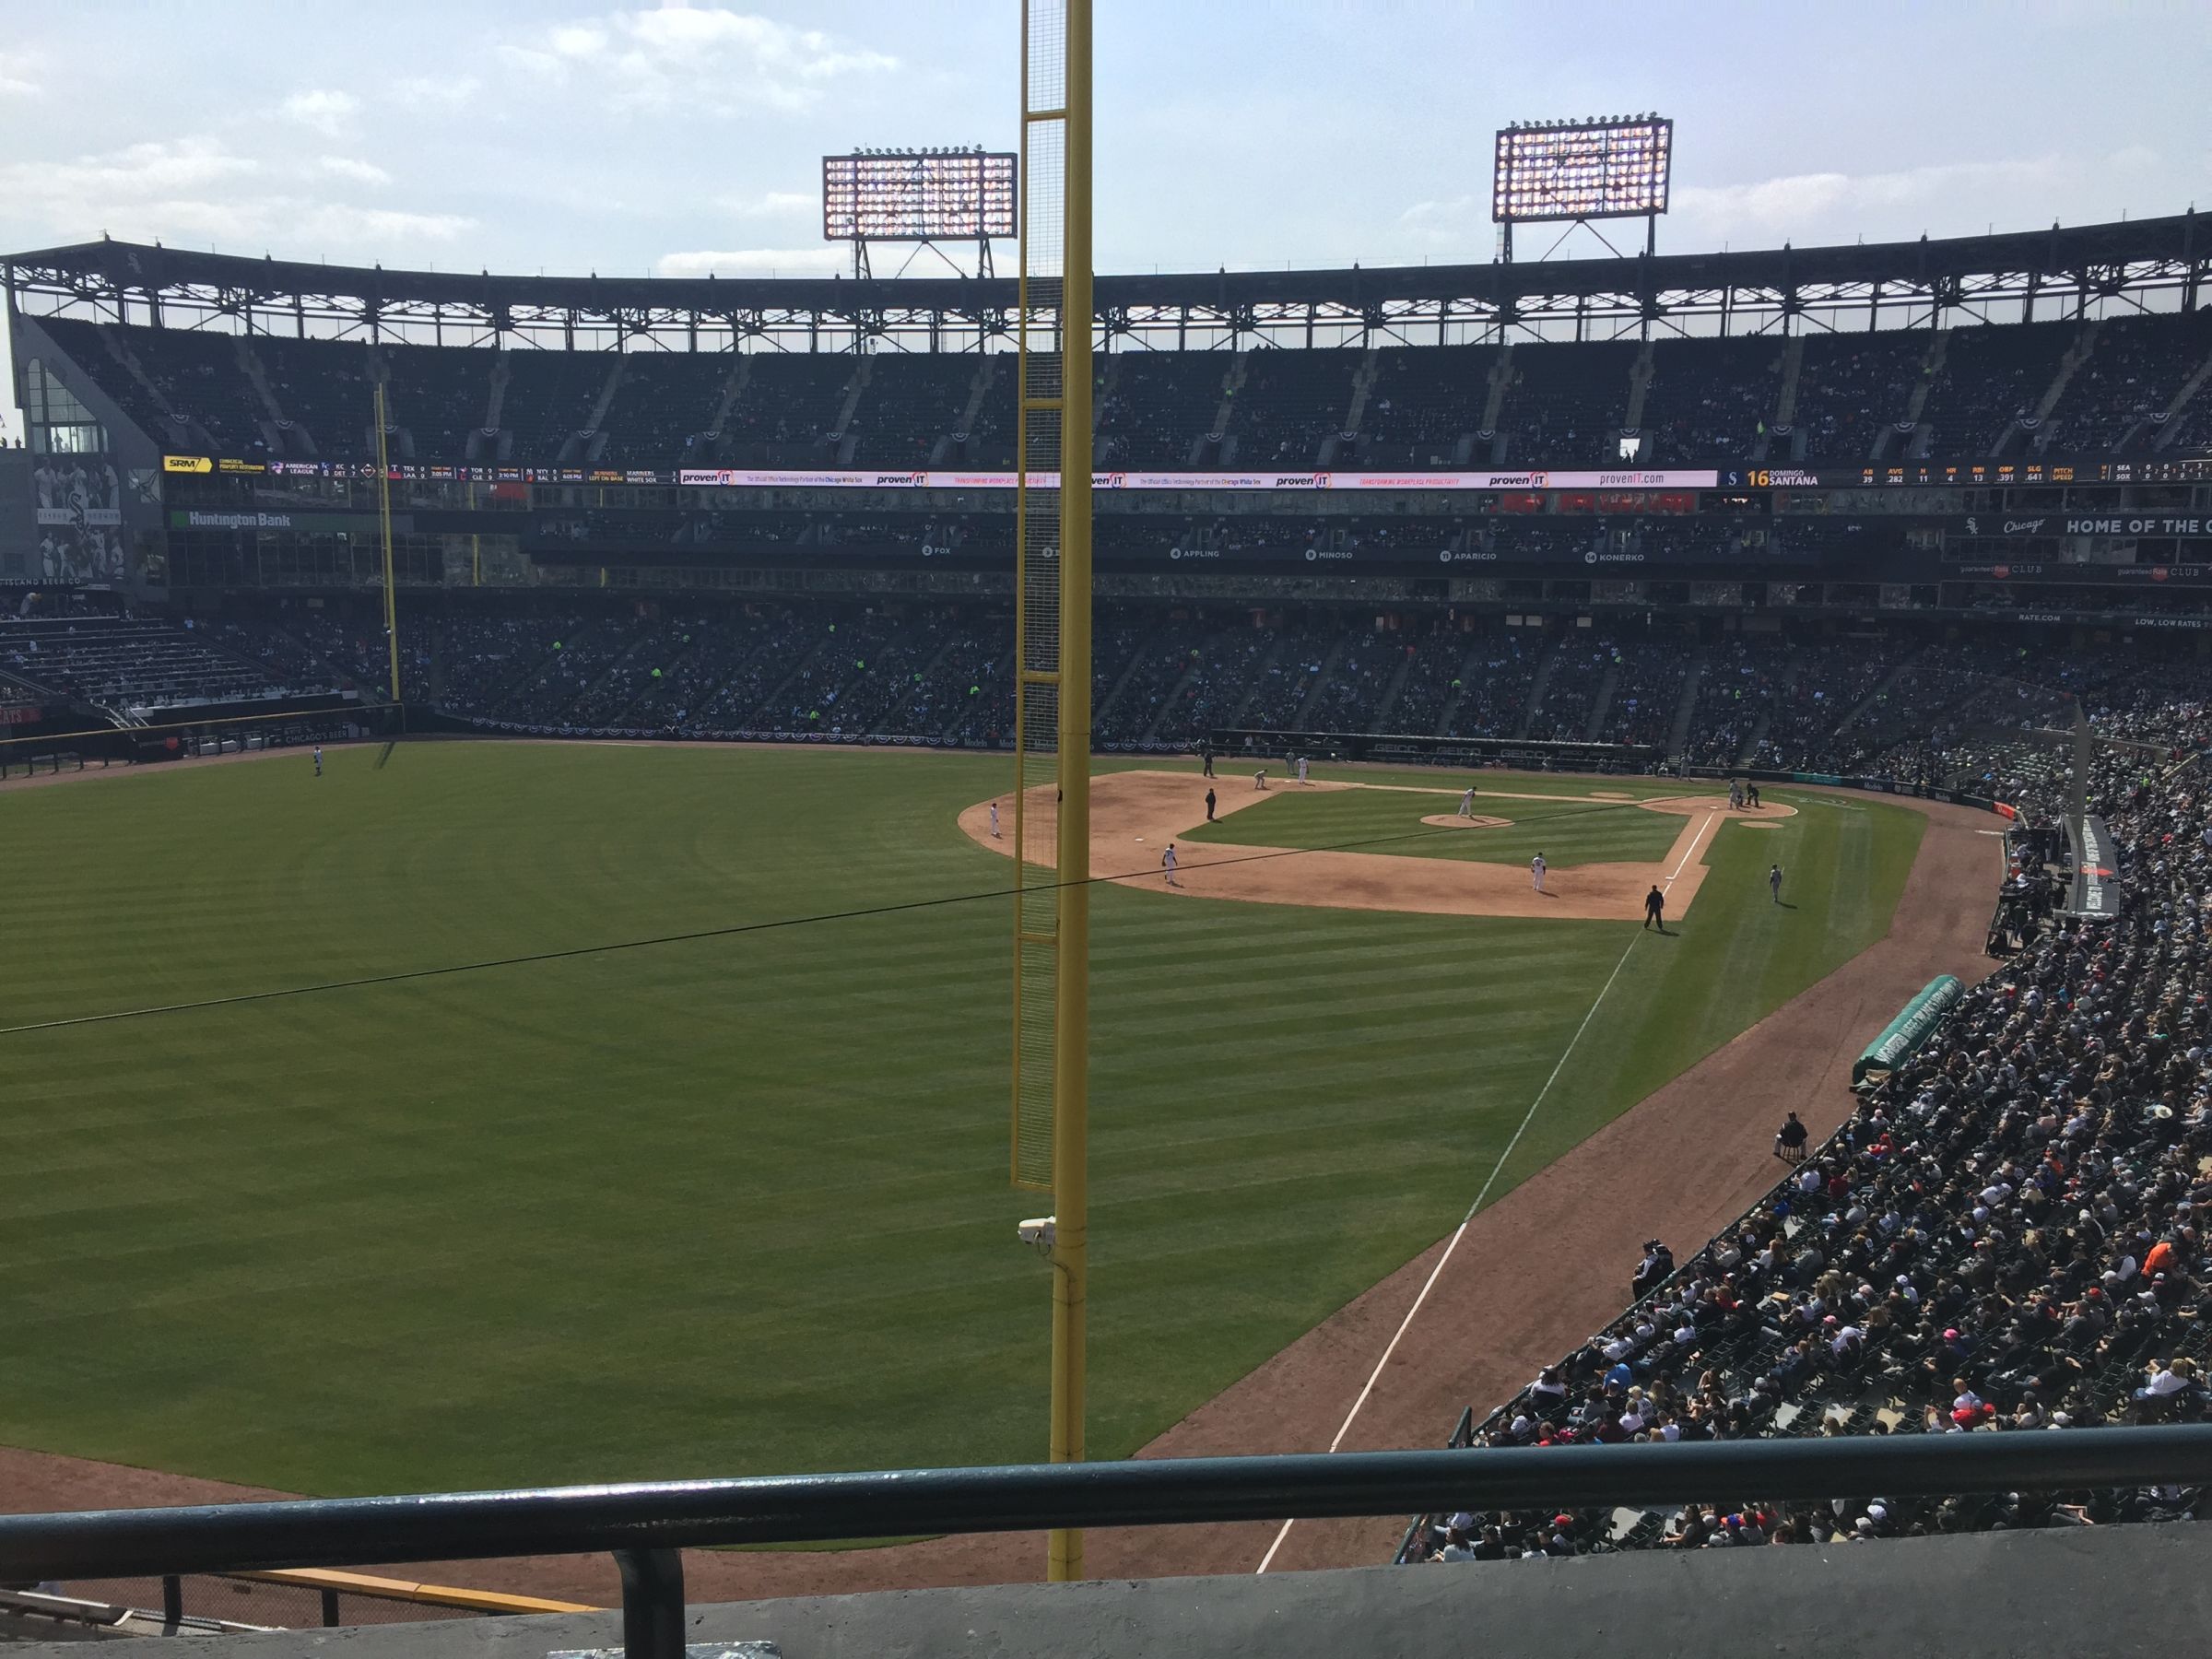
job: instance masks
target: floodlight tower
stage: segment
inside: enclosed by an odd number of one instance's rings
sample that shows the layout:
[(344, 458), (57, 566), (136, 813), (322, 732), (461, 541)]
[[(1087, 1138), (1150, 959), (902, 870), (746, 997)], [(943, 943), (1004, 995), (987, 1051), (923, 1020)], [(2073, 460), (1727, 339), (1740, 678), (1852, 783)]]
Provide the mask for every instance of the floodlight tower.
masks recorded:
[(929, 251), (959, 275), (970, 274), (940, 244), (973, 243), (977, 277), (993, 276), (992, 241), (1016, 236), (1017, 155), (970, 147), (896, 149), (865, 148), (822, 159), (824, 241), (852, 244), (855, 278), (872, 276), (868, 249), (874, 241), (914, 244), (896, 274), (901, 276), (918, 254)]
[(1588, 230), (1618, 256), (1621, 253), (1592, 223), (1604, 218), (1642, 218), (1646, 223), (1645, 254), (1654, 253), (1656, 218), (1668, 210), (1674, 122), (1654, 114), (1569, 121), (1516, 122), (1496, 134), (1492, 218), (1500, 228), (1501, 258), (1510, 263), (1513, 256), (1512, 231), (1515, 223), (1564, 222), (1567, 228), (1543, 257), (1548, 257), (1578, 226)]

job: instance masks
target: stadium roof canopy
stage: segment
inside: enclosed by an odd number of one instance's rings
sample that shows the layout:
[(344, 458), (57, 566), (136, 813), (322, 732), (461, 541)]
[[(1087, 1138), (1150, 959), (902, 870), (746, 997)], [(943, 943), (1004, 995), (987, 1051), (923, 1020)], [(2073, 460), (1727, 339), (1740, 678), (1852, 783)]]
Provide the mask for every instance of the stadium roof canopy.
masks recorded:
[[(1842, 246), (1525, 263), (1098, 277), (1099, 312), (1116, 347), (1422, 344), (1509, 338), (1606, 338), (1867, 329), (2195, 309), (2212, 276), (2212, 224), (2194, 214), (2034, 232)], [(1011, 279), (688, 278), (494, 276), (348, 266), (220, 254), (105, 240), (4, 256), (10, 310), (115, 323), (392, 342), (643, 349), (971, 349), (1010, 343)]]

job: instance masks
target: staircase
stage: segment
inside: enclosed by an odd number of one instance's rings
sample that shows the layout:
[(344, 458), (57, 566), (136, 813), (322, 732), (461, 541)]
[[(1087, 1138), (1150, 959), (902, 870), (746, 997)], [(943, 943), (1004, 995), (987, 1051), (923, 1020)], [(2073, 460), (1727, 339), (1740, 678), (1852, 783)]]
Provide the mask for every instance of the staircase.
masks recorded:
[[(1905, 438), (1904, 458), (1913, 457), (1929, 437), (1931, 429), (1922, 422), (1923, 411), (1946, 362), (1951, 330), (1948, 326), (1939, 329), (1912, 394), (1901, 423), (1884, 426), (1878, 434), (1869, 458), (1878, 460), (1884, 458), (1894, 438)], [(1899, 425), (1911, 426), (1910, 434), (1900, 433)]]
[(2032, 427), (2028, 427), (2016, 416), (1999, 436), (1993, 453), (2001, 456), (2016, 433), (2030, 431), (2030, 448), (2039, 454), (2048, 448), (2053, 429), (2049, 418), (2077, 370), (2091, 358), (2101, 326), (2100, 320), (2091, 319), (2085, 323), (2075, 342), (2063, 356), (2055, 374), (2031, 413)]
[[(956, 712), (941, 724), (936, 734), (936, 740), (940, 745), (950, 747), (957, 730), (966, 717), (956, 702)], [(994, 660), (998, 670), (1010, 681), (1014, 672), (1014, 656), (1010, 650)], [(1125, 670), (1122, 680), (1127, 677)]]
[(1350, 635), (1339, 633), (1300, 703), (1294, 716), (1294, 729), (1311, 729), (1311, 718), (1323, 688), (1326, 686), (1349, 648), (1351, 641)]
[(1622, 669), (1621, 658), (1618, 653), (1606, 669), (1592, 701), (1591, 708), (1581, 736), (1583, 742), (1596, 742), (1605, 729), (1620, 680)]
[(200, 440), (194, 435), (194, 423), (178, 411), (159, 386), (153, 382), (134, 352), (129, 350), (113, 324), (99, 324), (99, 337), (112, 358), (144, 392), (156, 408), (162, 411), (172, 431), (168, 438), (181, 446), (198, 443)]
[(1774, 712), (1770, 704), (1761, 713), (1735, 758), (1735, 763), (1740, 766), (1752, 764), (1771, 728)]
[(1202, 658), (1194, 658), (1170, 688), (1142, 735), (1141, 741), (1149, 742), (1156, 740), (1159, 726), (1169, 712), (1173, 709), (1196, 675)]
[[(1236, 395), (1245, 384), (1249, 372), (1250, 348), (1237, 350), (1223, 381), (1223, 395), (1213, 420), (1210, 432), (1223, 434), (1219, 453), (1223, 465), (1228, 465), (1234, 453), (1235, 441), (1229, 431), (1233, 418)], [(1206, 434), (1194, 441), (1190, 462), (1194, 465), (1202, 461)]]
[(760, 711), (781, 703), (784, 695), (824, 652), (837, 642), (835, 633), (825, 633), (794, 664), (790, 671), (761, 696), (753, 708), (744, 711), (737, 724), (741, 728), (750, 726), (753, 716)]
[(571, 707), (571, 711), (600, 686), (607, 681), (617, 670), (650, 643), (656, 642), (662, 636), (664, 629), (655, 629), (644, 631), (627, 648), (606, 663), (596, 676), (587, 682), (575, 693)]
[(1094, 713), (1094, 724), (1102, 724), (1105, 717), (1118, 702), (1141, 663), (1159, 637), (1161, 629), (1154, 629), (1143, 637), (1133, 650), (1113, 683), (1102, 697), (1097, 700)]
[(1346, 416), (1339, 432), (1330, 434), (1324, 440), (1317, 460), (1318, 465), (1325, 467), (1336, 463), (1348, 438), (1356, 437), (1379, 371), (1379, 351), (1371, 346), (1363, 354), (1361, 362), (1353, 378), (1351, 394)]
[(1388, 731), (1387, 718), (1394, 709), (1412, 669), (1416, 655), (1401, 649), (1399, 665), (1386, 686), (1371, 717), (1372, 727), (1379, 732)]
[[(529, 660), (519, 671), (507, 677), (488, 690), (484, 700), (484, 712), (488, 715), (497, 715), (511, 699), (535, 680), (538, 675), (557, 662), (565, 653), (560, 650), (547, 650), (537, 658)], [(590, 637), (594, 630), (594, 625), (587, 625), (584, 634), (566, 643), (572, 646)]]
[(1447, 698), (1440, 712), (1434, 735), (1441, 736), (1452, 731), (1453, 719), (1474, 683), (1473, 666), (1479, 646), (1470, 645), (1462, 655), (1456, 677), (1460, 687)]
[(866, 387), (871, 381), (874, 365), (874, 356), (864, 354), (858, 358), (854, 373), (848, 382), (829, 437), (836, 464), (841, 466), (851, 465), (859, 435), (849, 430)]
[(1536, 715), (1540, 711), (1559, 657), (1560, 646), (1556, 642), (1547, 646), (1532, 682), (1529, 697), (1513, 734), (1516, 739), (1525, 738)]
[(751, 353), (735, 353), (734, 365), (724, 380), (713, 415), (705, 435), (712, 442), (719, 441), (726, 425), (729, 415), (749, 383), (751, 364)]
[[(1801, 378), (1804, 355), (1804, 337), (1793, 335), (1785, 344), (1783, 355), (1782, 382), (1771, 427), (1758, 441), (1754, 458), (1762, 464), (1771, 458), (1774, 428), (1788, 428), (1794, 433), (1794, 407)], [(1803, 450), (1802, 435), (1794, 435), (1792, 459), (1801, 456)]]
[[(971, 436), (974, 434), (986, 399), (995, 379), (999, 354), (984, 353), (971, 384), (968, 396), (958, 418), (957, 431)], [(951, 432), (939, 435), (932, 450), (931, 465), (940, 465), (951, 449), (953, 441)]]
[(1665, 751), (1668, 757), (1677, 757), (1685, 753), (1701, 682), (1709, 665), (1708, 654), (1700, 650), (1694, 654), (1687, 673), (1682, 695), (1668, 728)]
[[(619, 728), (629, 724), (632, 714), (641, 710), (654, 696), (655, 685), (650, 679), (635, 697), (611, 713), (606, 724), (611, 727)], [(693, 644), (677, 652), (665, 666), (665, 679), (672, 681), (677, 672), (704, 648), (704, 640), (695, 640)]]
[[(1629, 400), (1622, 425), (1624, 430), (1641, 431), (1649, 390), (1655, 372), (1654, 342), (1645, 340), (1630, 371)], [(1649, 447), (1640, 447), (1639, 455), (1646, 460), (1651, 456)]]
[(2183, 426), (2178, 417), (2208, 379), (2212, 379), (2212, 354), (2208, 356), (2178, 391), (2166, 410), (2166, 418), (2159, 426), (2158, 433), (2150, 447), (2154, 452), (2165, 449)]
[(484, 426), (485, 430), (498, 430), (502, 425), (504, 395), (511, 380), (510, 368), (503, 351), (494, 366), (489, 376), (488, 396)]
[[(1501, 345), (1498, 357), (1489, 372), (1488, 393), (1479, 428), (1479, 431), (1498, 433), (1504, 402), (1513, 378), (1512, 359), (1513, 345), (1510, 341)], [(1499, 458), (1498, 450), (1504, 439), (1500, 433), (1492, 445), (1488, 460), (1494, 465)]]
[(1886, 675), (1870, 692), (1851, 709), (1836, 724), (1831, 735), (1839, 735), (1853, 726), (1868, 711), (1878, 706), (1901, 679), (1937, 648), (1931, 645), (1911, 654), (1901, 661)]
[(252, 348), (250, 336), (242, 335), (234, 337), (235, 364), (254, 393), (264, 411), (264, 441), (272, 453), (282, 453), (288, 447), (284, 441), (284, 424), (286, 418), (268, 382), (265, 367)]
[[(1244, 695), (1230, 712), (1224, 724), (1234, 727), (1246, 725), (1248, 712), (1269, 672), (1291, 643), (1288, 637), (1278, 635), (1270, 649), (1254, 665)], [(1301, 699), (1300, 709), (1305, 705)]]

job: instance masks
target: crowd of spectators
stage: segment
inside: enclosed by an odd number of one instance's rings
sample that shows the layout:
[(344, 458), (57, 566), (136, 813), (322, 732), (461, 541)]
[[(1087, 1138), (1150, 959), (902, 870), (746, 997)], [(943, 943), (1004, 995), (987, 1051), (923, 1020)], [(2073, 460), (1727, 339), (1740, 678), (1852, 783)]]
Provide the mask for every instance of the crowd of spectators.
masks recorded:
[(1593, 630), (1567, 635), (1559, 643), (1541, 699), (1524, 735), (1546, 741), (1585, 742), (1601, 692), (1620, 661), (1618, 648), (1610, 638)]
[[(959, 432), (981, 361), (973, 352), (877, 352), (845, 427), (838, 425), (860, 360), (843, 352), (627, 351), (574, 351), (360, 343), (132, 326), (112, 329), (120, 360), (92, 324), (56, 317), (40, 323), (116, 405), (159, 442), (197, 444), (248, 458), (276, 453), (359, 460), (374, 454), (373, 391), (382, 378), (393, 452), (403, 460), (670, 467), (684, 465), (922, 466), (939, 459), (997, 466), (1011, 463), (1014, 376), (997, 366), (969, 432)], [(1356, 430), (1345, 431), (1367, 352), (1343, 345), (1249, 349), (1240, 384), (1230, 350), (1119, 350), (1099, 359), (1098, 464), (1107, 466), (1314, 466), (1333, 436), (1337, 465), (1423, 468), (1461, 463), (1564, 466), (1618, 463), (1625, 434), (1648, 465), (1866, 460), (1882, 430), (1903, 420), (1936, 335), (1918, 329), (1806, 335), (1790, 429), (1777, 427), (1785, 343), (1777, 337), (1668, 338), (1654, 345), (1636, 430), (1627, 430), (1639, 341), (1528, 341), (1514, 347), (1493, 430), (1487, 429), (1496, 345), (1380, 346)], [(2201, 313), (2107, 320), (2033, 441), (2073, 454), (2145, 444), (2212, 344)], [(2084, 325), (2067, 322), (1954, 327), (1922, 414), (1930, 453), (1984, 453), (2041, 399)], [(2199, 395), (2180, 412), (2183, 441), (2212, 421), (2212, 399)]]
[(1690, 645), (1663, 641), (1644, 641), (1626, 644), (1618, 654), (1618, 672), (1610, 701), (1601, 714), (1596, 740), (1650, 747), (1665, 747), (1679, 712), (1688, 677), (1696, 653)]
[[(1853, 1117), (1745, 1216), (1678, 1267), (1654, 1249), (1637, 1271), (1630, 1312), (1530, 1383), (1472, 1434), (1474, 1448), (1853, 1434), (2001, 1433), (2204, 1418), (2209, 1406), (2201, 1370), (2212, 1355), (2212, 803), (2202, 770), (2113, 750), (2093, 766), (2089, 801), (2113, 831), (2124, 904), (2116, 919), (2086, 923), (2053, 917), (2028, 947), (1968, 993), (1928, 1044), (1863, 1096)], [(2159, 1488), (1778, 1503), (1754, 1489), (1669, 1511), (1497, 1512), (1424, 1517), (1401, 1559), (1496, 1560), (1650, 1547), (1688, 1548), (1879, 1539), (1936, 1533), (2193, 1517), (2200, 1493)], [(2058, 775), (2024, 801), (2026, 821), (2050, 817), (2069, 784)], [(2212, 738), (2212, 720), (2171, 709), (2195, 749)]]
[(265, 651), (235, 629), (129, 617), (0, 618), (0, 698), (6, 698), (6, 678), (51, 699), (80, 700), (114, 713), (137, 717), (196, 706), (266, 700), (331, 689), (325, 677), (281, 645)]
[[(1266, 618), (1239, 606), (1209, 618), (1120, 601), (1100, 605), (1093, 654), (1094, 730), (1101, 747), (1171, 750), (1214, 728), (1359, 732), (1665, 747), (1681, 762), (1900, 777), (2005, 798), (2045, 771), (2041, 760), (2081, 710), (2099, 735), (2135, 729), (2171, 747), (2212, 698), (2212, 666), (2183, 638), (2050, 651), (1987, 640), (1924, 643), (1886, 632), (1616, 639), (1596, 629), (1553, 632), (1467, 617), (1426, 630), (1365, 613), (1318, 609)], [(453, 714), (545, 731), (867, 736), (1000, 746), (1012, 735), (1011, 619), (1001, 599), (889, 605), (855, 582), (850, 600), (666, 604), (637, 599), (589, 608), (548, 596), (480, 595), (402, 628), (402, 676), (411, 700), (428, 698)], [(99, 618), (104, 664), (127, 664), (144, 629), (135, 697), (183, 700), (336, 687), (381, 699), (388, 675), (381, 616), (371, 604), (292, 601), (231, 610), (192, 629)], [(18, 629), (12, 673), (53, 687), (121, 684), (66, 673), (58, 655), (30, 662), (32, 632)], [(200, 678), (179, 679), (177, 649), (200, 654)]]

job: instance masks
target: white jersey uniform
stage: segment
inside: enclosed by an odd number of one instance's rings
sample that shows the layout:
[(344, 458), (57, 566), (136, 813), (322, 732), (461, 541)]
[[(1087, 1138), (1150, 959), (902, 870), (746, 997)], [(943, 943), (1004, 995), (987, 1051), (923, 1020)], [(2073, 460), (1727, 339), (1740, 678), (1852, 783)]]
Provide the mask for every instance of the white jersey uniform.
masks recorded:
[(1309, 783), (1308, 770), (1309, 762), (1306, 757), (1300, 757), (1297, 761), (1297, 780), (1301, 785)]
[(991, 805), (989, 813), (990, 833), (994, 839), (1001, 838), (999, 807), (995, 802)]
[(1471, 818), (1473, 815), (1473, 806), (1476, 790), (1470, 786), (1462, 795), (1458, 812), (1459, 817)]
[(1175, 848), (1171, 844), (1164, 850), (1161, 860), (1167, 886), (1180, 886), (1176, 879), (1176, 872), (1178, 865), (1178, 859)]
[(1547, 865), (1545, 858), (1539, 853), (1533, 857), (1531, 863), (1532, 883), (1533, 890), (1540, 893), (1544, 891)]

